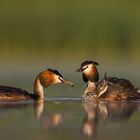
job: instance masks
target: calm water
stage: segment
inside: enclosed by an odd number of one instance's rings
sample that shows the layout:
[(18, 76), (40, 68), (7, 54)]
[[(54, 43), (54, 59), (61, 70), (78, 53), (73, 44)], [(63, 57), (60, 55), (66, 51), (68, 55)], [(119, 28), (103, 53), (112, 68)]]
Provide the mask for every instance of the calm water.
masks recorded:
[(42, 140), (47, 140), (45, 139), (54, 140), (70, 140), (74, 139), (78, 140), (85, 139), (96, 139), (100, 140), (104, 139), (111, 140), (130, 140), (132, 139), (139, 140), (140, 136), (139, 129), (140, 131), (140, 101), (128, 101), (130, 102), (120, 101), (109, 102), (103, 101), (96, 101), (88, 102), (84, 101), (79, 98), (48, 98), (43, 104), (42, 102), (38, 103), (29, 102), (19, 103), (0, 103), (0, 135), (2, 139), (7, 140), (11, 139)]

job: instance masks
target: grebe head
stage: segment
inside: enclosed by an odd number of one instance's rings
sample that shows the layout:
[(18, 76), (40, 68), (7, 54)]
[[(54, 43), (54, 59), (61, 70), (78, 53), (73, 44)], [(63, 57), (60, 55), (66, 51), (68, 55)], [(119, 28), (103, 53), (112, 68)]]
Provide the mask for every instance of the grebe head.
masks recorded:
[(77, 72), (82, 72), (83, 74), (83, 80), (86, 82), (90, 81), (93, 82), (98, 82), (99, 78), (98, 69), (97, 71), (96, 65), (100, 65), (96, 62), (94, 61), (84, 61), (81, 65), (79, 69), (77, 69)]
[(34, 84), (34, 93), (37, 97), (39, 99), (44, 99), (44, 92), (43, 88), (46, 87), (47, 87), (54, 84), (62, 83), (64, 84), (73, 86), (74, 85), (73, 83), (69, 81), (64, 79), (62, 75), (56, 70), (50, 69), (48, 69), (44, 71), (39, 74), (36, 78)]
[(60, 73), (56, 70), (51, 69), (47, 69), (47, 70), (42, 72), (42, 73), (39, 74), (39, 79), (41, 84), (45, 87), (46, 87), (53, 84), (63, 83), (64, 84), (73, 86), (74, 84), (71, 82), (63, 78), (64, 77), (60, 74), (62, 73)]

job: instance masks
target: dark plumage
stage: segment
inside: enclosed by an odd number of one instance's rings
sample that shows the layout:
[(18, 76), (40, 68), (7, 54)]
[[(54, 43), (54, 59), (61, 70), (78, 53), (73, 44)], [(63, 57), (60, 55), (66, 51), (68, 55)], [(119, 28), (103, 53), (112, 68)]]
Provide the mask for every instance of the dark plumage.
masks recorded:
[(82, 77), (84, 82), (88, 82), (88, 79), (85, 74), (82, 74)]
[[(137, 90), (131, 82), (125, 79), (121, 79), (114, 77), (106, 77), (101, 81), (100, 81), (97, 87), (96, 93), (98, 96), (98, 98), (104, 98), (110, 100), (116, 99), (117, 100), (122, 99), (126, 100), (127, 99), (140, 99), (140, 93), (137, 92)], [(101, 94), (100, 93), (104, 90), (107, 85), (107, 89)]]
[(56, 74), (56, 75), (60, 75), (58, 76), (63, 77), (61, 73), (57, 70), (55, 68), (55, 70), (48, 68), (47, 70)]
[(37, 95), (36, 97), (35, 94), (31, 94), (26, 91), (27, 90), (23, 90), (19, 88), (4, 86), (0, 86), (0, 101), (14, 101), (28, 99), (34, 98), (32, 99), (37, 99)]
[(127, 87), (131, 88), (134, 88), (134, 85), (129, 81), (125, 79), (121, 79), (114, 77), (106, 77), (105, 79), (108, 83), (116, 85), (115, 84), (118, 86), (120, 86), (124, 88), (129, 88)]
[(89, 64), (99, 65), (98, 62), (96, 62), (91, 60), (89, 61), (85, 61), (81, 64), (81, 68), (82, 67)]

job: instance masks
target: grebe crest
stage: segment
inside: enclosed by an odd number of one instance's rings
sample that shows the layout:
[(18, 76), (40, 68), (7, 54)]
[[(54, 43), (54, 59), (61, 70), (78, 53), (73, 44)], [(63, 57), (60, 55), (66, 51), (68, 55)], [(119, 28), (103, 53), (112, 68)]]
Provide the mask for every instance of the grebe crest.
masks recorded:
[(45, 87), (49, 86), (49, 85), (61, 83), (66, 84), (73, 86), (73, 83), (64, 79), (61, 73), (56, 70), (50, 69), (50, 68), (40, 73), (37, 77), (37, 79), (39, 79), (41, 84)]
[(94, 61), (89, 60), (91, 61), (85, 61), (82, 63), (81, 64), (80, 68), (76, 70), (78, 71), (76, 72), (82, 72), (83, 74), (83, 81), (86, 82), (90, 81), (93, 82), (98, 82), (99, 78), (98, 69), (97, 71), (96, 65), (100, 65), (96, 62)]

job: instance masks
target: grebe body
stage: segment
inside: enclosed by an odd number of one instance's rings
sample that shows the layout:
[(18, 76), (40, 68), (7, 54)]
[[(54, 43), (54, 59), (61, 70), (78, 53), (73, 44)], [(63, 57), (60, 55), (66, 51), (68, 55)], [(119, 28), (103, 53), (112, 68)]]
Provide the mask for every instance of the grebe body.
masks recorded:
[(42, 72), (38, 75), (37, 76), (34, 83), (34, 93), (30, 93), (27, 91), (19, 88), (4, 86), (0, 86), (0, 101), (17, 101), (30, 99), (39, 100), (43, 100), (44, 98), (44, 90), (43, 90), (44, 88), (49, 86), (55, 84), (61, 83), (66, 84), (73, 86), (73, 83), (64, 79), (62, 75), (56, 70), (50, 69), (48, 69)]
[(0, 84), (0, 102), (3, 101), (16, 101), (28, 99), (37, 99), (37, 96), (34, 94), (30, 93), (25, 90), (23, 90), (19, 88), (5, 86), (1, 86)]
[(122, 100), (120, 99), (125, 100), (136, 99), (140, 99), (140, 93), (138, 89), (134, 87), (134, 86), (129, 80), (116, 78), (117, 77), (106, 77), (98, 83), (97, 88), (94, 95), (95, 98), (104, 98), (108, 100)]
[[(129, 81), (125, 79), (121, 79), (114, 77), (107, 77), (105, 73), (104, 79), (99, 82), (98, 80), (99, 78), (98, 69), (97, 71), (96, 65), (98, 65), (98, 63), (93, 61), (86, 61), (82, 63), (80, 69), (83, 74), (83, 79), (86, 83), (88, 80), (88, 84), (86, 89), (84, 93), (84, 98), (100, 98), (110, 100), (121, 100), (136, 99), (140, 99), (140, 90), (136, 89), (133, 84)], [(94, 77), (98, 77), (97, 79)], [(86, 81), (84, 80), (85, 78), (86, 80)]]

